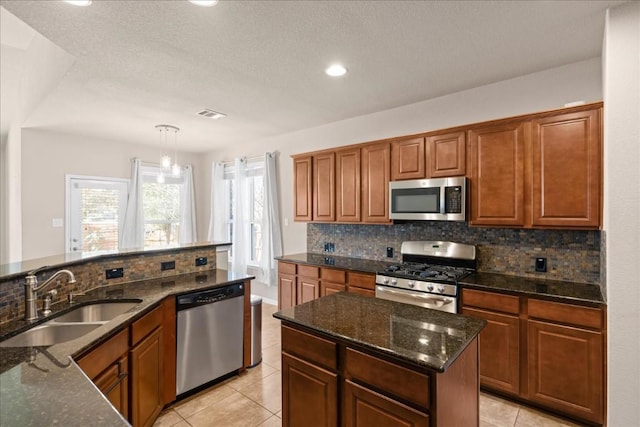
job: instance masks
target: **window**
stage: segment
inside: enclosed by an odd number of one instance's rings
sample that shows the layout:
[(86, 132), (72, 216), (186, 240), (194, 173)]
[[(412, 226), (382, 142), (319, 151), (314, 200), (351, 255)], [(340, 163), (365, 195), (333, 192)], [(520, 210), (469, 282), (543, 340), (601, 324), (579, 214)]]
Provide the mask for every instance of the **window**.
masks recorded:
[(67, 193), (66, 252), (82, 251), (99, 253), (118, 249), (118, 244), (126, 207), (128, 180), (110, 178), (66, 175)]
[[(248, 161), (246, 166), (247, 176), (245, 183), (248, 194), (249, 212), (249, 222), (243, 226), (248, 227), (249, 244), (247, 250), (247, 254), (248, 264), (258, 266), (262, 252), (262, 225), (264, 198), (263, 178), (264, 170), (264, 161), (261, 159), (254, 161)], [(230, 163), (225, 165), (224, 175), (225, 187), (225, 213), (227, 234), (229, 241), (233, 241), (233, 224), (239, 217), (235, 213), (234, 187), (235, 177), (234, 165)], [(229, 254), (231, 263), (233, 259), (233, 245)]]
[(162, 172), (160, 168), (143, 166), (141, 170), (142, 174), (142, 192), (144, 227), (144, 248), (151, 248), (163, 247), (179, 243), (180, 215), (180, 206), (183, 177), (165, 176), (164, 183), (158, 183), (158, 176)]

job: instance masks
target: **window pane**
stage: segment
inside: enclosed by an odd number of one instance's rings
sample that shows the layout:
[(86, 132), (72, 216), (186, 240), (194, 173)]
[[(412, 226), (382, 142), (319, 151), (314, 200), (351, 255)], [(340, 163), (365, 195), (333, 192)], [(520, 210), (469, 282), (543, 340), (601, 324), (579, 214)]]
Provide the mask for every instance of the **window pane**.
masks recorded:
[(118, 250), (118, 229), (119, 219), (118, 215), (120, 194), (119, 190), (113, 189), (91, 188), (80, 188), (81, 214), (81, 251), (86, 252), (113, 250)]
[(179, 243), (180, 198), (181, 184), (166, 183), (162, 184), (153, 182), (145, 182), (142, 187), (143, 193), (143, 205), (145, 229), (145, 247), (160, 247)]

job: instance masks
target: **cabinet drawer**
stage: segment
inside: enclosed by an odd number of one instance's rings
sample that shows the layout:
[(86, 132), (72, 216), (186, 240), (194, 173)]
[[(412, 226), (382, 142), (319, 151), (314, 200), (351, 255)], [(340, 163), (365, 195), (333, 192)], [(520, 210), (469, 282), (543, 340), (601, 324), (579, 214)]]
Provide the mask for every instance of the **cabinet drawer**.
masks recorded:
[(597, 308), (575, 306), (561, 303), (539, 300), (529, 299), (528, 306), (528, 314), (530, 318), (537, 318), (596, 329), (603, 329), (603, 311)]
[(286, 274), (295, 275), (296, 273), (296, 264), (282, 262), (278, 262), (278, 272), (281, 274)]
[(162, 307), (160, 306), (154, 309), (143, 317), (132, 324), (131, 331), (131, 338), (132, 346), (135, 345), (146, 336), (162, 324)]
[(412, 402), (424, 408), (429, 408), (430, 397), (429, 393), (430, 389), (429, 385), (430, 381), (429, 376), (388, 362), (368, 355), (347, 347), (346, 352), (346, 377), (358, 380), (370, 385), (378, 389), (387, 391), (398, 397)]
[(310, 278), (319, 278), (319, 268), (314, 266), (302, 265), (298, 265), (297, 268), (298, 275)]
[(334, 283), (338, 284), (342, 284), (346, 283), (346, 272), (343, 270), (332, 269), (322, 268), (321, 271), (321, 279)]
[(499, 294), (497, 293), (463, 289), (462, 294), (462, 302), (463, 306), (471, 306), (488, 309), (496, 311), (514, 314), (519, 314), (519, 297), (515, 296)]
[(337, 347), (336, 343), (324, 339), (307, 333), (296, 330), (286, 326), (282, 326), (281, 332), (282, 336), (282, 351), (292, 354), (317, 363), (325, 367), (335, 370), (337, 367)]
[(125, 329), (84, 356), (80, 358), (77, 362), (80, 367), (86, 374), (92, 381), (97, 375), (101, 373), (128, 351), (129, 329)]
[(352, 272), (348, 272), (348, 285), (371, 290), (375, 290), (375, 275), (373, 274), (358, 273)]

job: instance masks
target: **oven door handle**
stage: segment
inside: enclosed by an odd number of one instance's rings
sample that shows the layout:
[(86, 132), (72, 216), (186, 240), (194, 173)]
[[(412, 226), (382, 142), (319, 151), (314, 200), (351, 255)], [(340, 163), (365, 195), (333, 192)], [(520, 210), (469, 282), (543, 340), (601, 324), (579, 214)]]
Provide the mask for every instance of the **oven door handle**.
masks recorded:
[(455, 300), (452, 298), (443, 297), (423, 296), (410, 291), (406, 292), (398, 291), (394, 290), (381, 286), (376, 286), (376, 291), (379, 291), (381, 293), (387, 293), (404, 297), (418, 299), (431, 304), (438, 306), (440, 306), (439, 303), (443, 306), (451, 303)]

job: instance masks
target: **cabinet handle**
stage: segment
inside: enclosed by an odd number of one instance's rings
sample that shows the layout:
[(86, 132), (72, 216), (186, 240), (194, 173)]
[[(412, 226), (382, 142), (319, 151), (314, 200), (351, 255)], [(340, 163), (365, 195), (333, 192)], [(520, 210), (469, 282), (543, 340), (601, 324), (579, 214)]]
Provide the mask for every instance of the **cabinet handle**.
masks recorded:
[(128, 375), (128, 373), (124, 372), (126, 373), (121, 373), (118, 377), (117, 381), (109, 387), (103, 392), (104, 395), (108, 395), (112, 391), (118, 386), (122, 383), (122, 382)]

